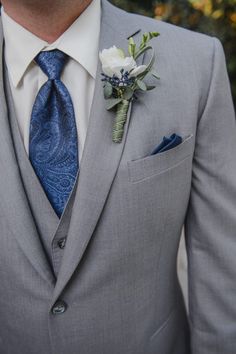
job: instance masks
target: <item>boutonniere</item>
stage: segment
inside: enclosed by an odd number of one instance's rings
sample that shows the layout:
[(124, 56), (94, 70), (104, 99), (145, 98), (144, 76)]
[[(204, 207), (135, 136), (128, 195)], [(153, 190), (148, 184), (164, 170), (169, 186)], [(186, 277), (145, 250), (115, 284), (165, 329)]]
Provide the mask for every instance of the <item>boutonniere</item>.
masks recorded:
[[(113, 142), (118, 143), (122, 141), (125, 125), (130, 104), (133, 99), (137, 99), (136, 93), (139, 91), (146, 92), (155, 88), (155, 86), (149, 86), (143, 81), (148, 75), (152, 75), (154, 78), (159, 79), (158, 75), (154, 72), (153, 67), (155, 60), (155, 54), (151, 45), (149, 44), (152, 39), (159, 36), (159, 32), (151, 32), (143, 34), (141, 42), (138, 46), (132, 37), (129, 40), (128, 48), (129, 56), (127, 56), (123, 49), (118, 48), (114, 46), (108, 49), (102, 50), (99, 55), (102, 65), (102, 81), (104, 84), (104, 97), (107, 103), (107, 110), (116, 109), (116, 116), (113, 128), (112, 138)], [(138, 58), (148, 51), (152, 51), (150, 62), (146, 65), (138, 65), (137, 62)]]

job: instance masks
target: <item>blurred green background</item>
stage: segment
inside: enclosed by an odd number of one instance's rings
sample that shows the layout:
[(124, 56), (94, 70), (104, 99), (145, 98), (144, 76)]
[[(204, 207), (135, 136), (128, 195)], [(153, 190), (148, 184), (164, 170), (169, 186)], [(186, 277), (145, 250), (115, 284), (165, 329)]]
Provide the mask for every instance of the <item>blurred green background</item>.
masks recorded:
[(236, 0), (164, 0), (160, 1), (154, 0), (110, 0), (113, 4), (130, 12), (138, 13), (171, 23), (196, 31), (204, 33), (218, 37), (221, 41), (224, 47), (229, 75), (231, 83), (232, 91), (235, 106), (236, 108)]

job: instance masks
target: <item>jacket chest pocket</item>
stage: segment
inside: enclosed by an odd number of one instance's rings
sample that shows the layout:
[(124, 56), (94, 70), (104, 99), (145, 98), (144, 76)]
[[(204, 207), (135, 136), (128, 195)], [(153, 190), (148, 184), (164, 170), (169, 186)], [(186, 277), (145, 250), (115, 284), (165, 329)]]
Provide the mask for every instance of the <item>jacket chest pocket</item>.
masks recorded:
[(193, 155), (194, 147), (194, 136), (190, 134), (181, 144), (174, 148), (165, 152), (160, 153), (130, 161), (128, 163), (129, 181), (133, 183), (140, 182), (144, 180), (164, 173), (179, 166), (183, 163), (188, 159), (190, 160)]

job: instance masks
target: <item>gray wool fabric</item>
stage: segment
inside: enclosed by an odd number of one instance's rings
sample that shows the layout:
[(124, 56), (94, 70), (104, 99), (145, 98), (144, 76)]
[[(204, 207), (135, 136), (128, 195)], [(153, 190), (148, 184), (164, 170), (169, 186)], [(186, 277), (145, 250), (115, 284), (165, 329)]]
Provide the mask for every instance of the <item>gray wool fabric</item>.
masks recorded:
[[(0, 354), (229, 354), (236, 353), (236, 288), (236, 133), (235, 116), (222, 46), (217, 39), (195, 33), (158, 21), (125, 12), (102, 0), (102, 18), (99, 50), (113, 46), (127, 48), (127, 38), (141, 28), (143, 32), (156, 31), (162, 33), (153, 43), (157, 58), (155, 66), (160, 77), (156, 89), (142, 95), (130, 108), (122, 144), (112, 143), (113, 112), (106, 111), (101, 80), (101, 64), (98, 65), (95, 91), (78, 180), (61, 220), (57, 218), (36, 177), (24, 149), (16, 119), (6, 69), (0, 67), (0, 293)], [(176, 259), (183, 224), (185, 227), (189, 268), (189, 318), (187, 316), (176, 270)], [(181, 135), (184, 142), (172, 150), (159, 154), (148, 156), (163, 139), (173, 133)], [(1, 56), (4, 57), (2, 28), (0, 27)], [(58, 241), (66, 236), (64, 249), (58, 248)], [(140, 39), (140, 32), (135, 38)]]

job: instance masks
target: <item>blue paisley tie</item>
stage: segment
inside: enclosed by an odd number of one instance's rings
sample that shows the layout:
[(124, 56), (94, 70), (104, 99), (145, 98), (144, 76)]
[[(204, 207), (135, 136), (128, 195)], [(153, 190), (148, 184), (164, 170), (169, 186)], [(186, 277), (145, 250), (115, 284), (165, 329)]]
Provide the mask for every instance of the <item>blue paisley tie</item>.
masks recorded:
[(42, 70), (48, 77), (48, 80), (40, 89), (33, 106), (30, 125), (29, 150), (29, 158), (37, 176), (39, 179), (50, 202), (58, 216), (60, 217), (71, 193), (76, 180), (77, 173), (79, 168), (78, 155), (78, 146), (76, 125), (73, 104), (69, 93), (67, 89), (60, 79), (61, 72), (68, 58), (64, 53), (58, 50), (40, 52), (35, 59), (36, 62)]

